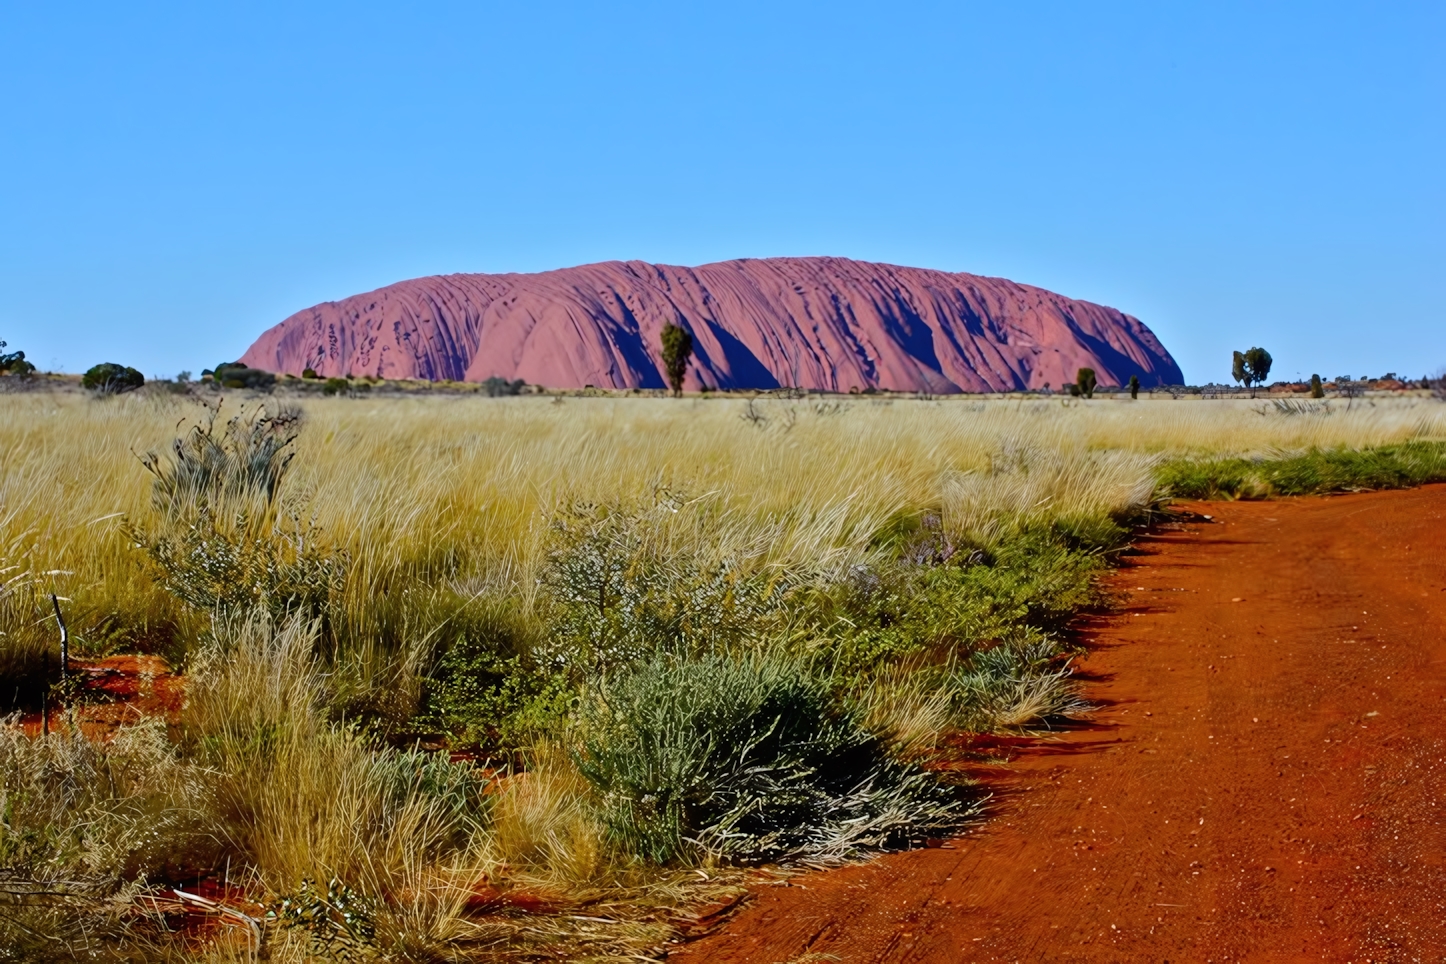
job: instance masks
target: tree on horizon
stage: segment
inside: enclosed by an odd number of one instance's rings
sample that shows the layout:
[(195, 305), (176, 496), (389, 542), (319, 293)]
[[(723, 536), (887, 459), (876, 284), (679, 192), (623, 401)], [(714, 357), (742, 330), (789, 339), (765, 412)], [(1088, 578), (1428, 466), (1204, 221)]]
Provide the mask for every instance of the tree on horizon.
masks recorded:
[(1273, 361), (1269, 352), (1262, 348), (1253, 347), (1244, 353), (1237, 351), (1233, 352), (1232, 375), (1235, 381), (1244, 383), (1251, 390), (1251, 399), (1256, 397), (1255, 387), (1264, 383), (1269, 374)]
[(680, 397), (687, 365), (693, 348), (691, 335), (679, 325), (668, 323), (663, 326), (661, 338), (662, 356), (666, 377), (675, 397)]

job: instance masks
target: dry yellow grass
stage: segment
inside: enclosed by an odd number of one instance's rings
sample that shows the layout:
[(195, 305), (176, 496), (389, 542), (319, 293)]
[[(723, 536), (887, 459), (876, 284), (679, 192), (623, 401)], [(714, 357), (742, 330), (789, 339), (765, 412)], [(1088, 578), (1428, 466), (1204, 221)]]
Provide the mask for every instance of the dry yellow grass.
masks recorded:
[[(940, 506), (966, 531), (1000, 511), (1050, 514), (1127, 504), (1142, 498), (1154, 455), (1187, 452), (1244, 454), (1446, 437), (1446, 408), (1423, 398), (1326, 404), (1307, 414), (1281, 414), (1270, 401), (1171, 401), (767, 400), (752, 404), (729, 399), (529, 398), (381, 397), (369, 399), (308, 399), (291, 484), (324, 532), (353, 556), (349, 605), (362, 608), (378, 588), (400, 577), (450, 581), (463, 590), (530, 594), (551, 511), (572, 501), (646, 500), (663, 487), (697, 502), (669, 537), (740, 557), (828, 565), (859, 553), (878, 525), (898, 510)], [(77, 600), (98, 635), (106, 614), (131, 627), (165, 619), (175, 604), (156, 589), (119, 528), (122, 517), (143, 518), (148, 511), (150, 479), (134, 455), (166, 447), (181, 422), (204, 414), (196, 403), (170, 396), (129, 396), (103, 401), (62, 394), (0, 396), (0, 549), (8, 565)]]
[[(1247, 454), (1446, 438), (1446, 406), (1420, 398), (1279, 408), (1269, 401), (801, 400), (421, 397), (307, 400), (287, 497), (350, 557), (345, 609), (360, 624), (399, 593), (435, 589), (528, 605), (548, 550), (550, 517), (574, 503), (648, 503), (665, 493), (680, 511), (649, 514), (652, 539), (702, 557), (827, 571), (857, 562), (883, 524), (900, 511), (937, 510), (950, 532), (986, 545), (1022, 521), (1117, 512), (1149, 501), (1157, 460), (1176, 453)], [(449, 825), (432, 799), (413, 794), (398, 805), (388, 759), (324, 716), (322, 690), (310, 626), (249, 623), (213, 629), (225, 642), (225, 661), (197, 657), (187, 723), (196, 744), (208, 739), (234, 756), (215, 760), (214, 792), (234, 849), (247, 855), (261, 886), (274, 895), (335, 874), (396, 897), (378, 923), (391, 946), (441, 947), (465, 939), (460, 905), (479, 878), (560, 892), (630, 882), (610, 860), (588, 789), (564, 751), (539, 749), (529, 773), (504, 779), (491, 796), (487, 824), (462, 846), (439, 844)], [(0, 396), (0, 584), (33, 592), (0, 592), (0, 632), (48, 631), (37, 593), (54, 591), (69, 599), (81, 647), (145, 638), (147, 632), (196, 635), (205, 627), (153, 582), (143, 554), (126, 539), (121, 522), (150, 517), (151, 480), (135, 456), (164, 447), (205, 410), (187, 399), (139, 394), (101, 401), (65, 393)], [(926, 749), (948, 714), (938, 695), (899, 675), (876, 686), (866, 711), (905, 753)], [(391, 672), (403, 702), (417, 674), (362, 634), (348, 655), (355, 662), (375, 661), (372, 678)], [(265, 758), (253, 759), (256, 733), (268, 734)], [(404, 632), (424, 637), (437, 627), (419, 624)]]

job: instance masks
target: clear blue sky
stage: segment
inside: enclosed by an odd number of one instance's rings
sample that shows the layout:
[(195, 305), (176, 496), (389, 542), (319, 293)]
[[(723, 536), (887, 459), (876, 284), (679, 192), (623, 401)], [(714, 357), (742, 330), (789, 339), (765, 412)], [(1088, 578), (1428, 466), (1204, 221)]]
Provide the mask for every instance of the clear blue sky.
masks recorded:
[(1434, 372), (1446, 358), (1446, 3), (1075, 2), (457, 3), (35, 3), (0, 0), (0, 335), (45, 369), (76, 371), (106, 359), (165, 375), (233, 359), (263, 330), (297, 309), (418, 275), (463, 271), (531, 271), (615, 258), (692, 264), (743, 256), (828, 254), (1004, 276), (1138, 314), (1157, 332), (1194, 382), (1228, 379), (1230, 350), (1267, 346), (1280, 376)]

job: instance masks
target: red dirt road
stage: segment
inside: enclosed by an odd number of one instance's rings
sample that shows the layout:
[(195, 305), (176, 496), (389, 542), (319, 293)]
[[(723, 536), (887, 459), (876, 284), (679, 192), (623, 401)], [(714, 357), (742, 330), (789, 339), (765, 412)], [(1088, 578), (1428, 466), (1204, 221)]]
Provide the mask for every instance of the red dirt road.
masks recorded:
[(798, 877), (788, 886), (761, 888), (722, 930), (679, 949), (671, 959), (712, 964), (1016, 961), (1027, 962), (1446, 961), (1446, 503), (1446, 485), (1417, 490), (1260, 503), (1215, 503), (1190, 507), (1216, 518), (1149, 537), (1111, 581), (1127, 600), (1119, 613), (1085, 624), (1087, 694), (1101, 705), (1092, 725), (1027, 748), (994, 786), (993, 819), (943, 848), (888, 855), (863, 865)]

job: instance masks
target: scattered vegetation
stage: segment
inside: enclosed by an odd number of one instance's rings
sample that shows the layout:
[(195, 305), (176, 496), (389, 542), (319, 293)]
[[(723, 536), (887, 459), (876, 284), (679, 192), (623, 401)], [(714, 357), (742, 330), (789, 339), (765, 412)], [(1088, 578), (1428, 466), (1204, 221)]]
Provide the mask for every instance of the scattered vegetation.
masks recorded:
[(520, 378), (510, 381), (499, 376), (491, 376), (482, 383), (482, 389), (487, 396), (492, 397), (514, 396), (520, 395), (526, 386), (526, 382)]
[(1171, 461), (1162, 467), (1160, 477), (1162, 487), (1175, 497), (1197, 499), (1248, 499), (1395, 488), (1446, 481), (1446, 443), (1422, 440), (1361, 450), (1345, 448), (1311, 449), (1301, 453), (1254, 457), (1183, 459)]
[[(935, 767), (945, 733), (1047, 727), (1086, 710), (1072, 681), (1068, 620), (1101, 601), (1094, 580), (1161, 494), (1234, 497), (1446, 479), (1446, 411), (1433, 401), (1239, 405), (769, 399), (741, 401), (398, 399), (364, 407), (311, 394), (302, 411), (269, 397), (260, 408), (147, 391), (95, 406), (73, 397), (6, 396), (0, 499), (0, 701), (30, 712), (54, 675), (54, 624), (48, 592), (62, 597), (79, 657), (121, 649), (163, 652), (189, 679), (186, 705), (174, 718), (125, 728), (111, 743), (0, 728), (0, 859), (7, 895), (0, 944), (27, 961), (48, 955), (162, 959), (191, 955), (141, 898), (163, 886), (224, 879), (255, 901), (233, 928), (250, 954), (262, 940), (271, 959), (458, 959), (559, 941), (573, 956), (647, 953), (668, 930), (646, 908), (680, 900), (685, 872), (780, 861), (825, 864), (950, 833), (978, 810), (972, 788)], [(587, 937), (561, 914), (518, 927), (506, 908), (513, 899), (576, 907), (626, 893)]]
[(267, 371), (251, 368), (240, 362), (218, 364), (215, 369), (202, 372), (203, 379), (209, 377), (214, 384), (229, 389), (245, 389), (253, 391), (270, 391), (276, 384), (276, 375)]

